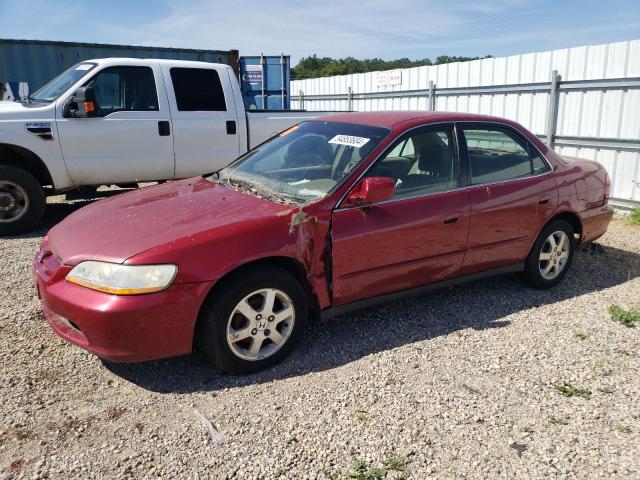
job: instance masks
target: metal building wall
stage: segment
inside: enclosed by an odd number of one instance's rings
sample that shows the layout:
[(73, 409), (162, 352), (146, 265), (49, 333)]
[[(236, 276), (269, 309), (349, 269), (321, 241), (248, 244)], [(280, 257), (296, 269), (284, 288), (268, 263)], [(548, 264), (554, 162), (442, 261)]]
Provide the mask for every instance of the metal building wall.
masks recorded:
[(122, 57), (171, 59), (178, 60), (193, 60), (228, 64), (237, 70), (238, 66), (238, 50), (203, 50), (135, 46), (44, 41), (0, 39), (0, 82), (28, 82), (29, 90), (33, 92), (57, 75), (80, 61), (95, 58)]
[[(291, 85), (292, 108), (304, 108), (308, 110), (366, 110), (428, 110), (430, 106), (427, 91), (432, 81), (435, 88), (432, 106), (436, 110), (491, 114), (516, 120), (540, 137), (546, 137), (550, 91), (549, 84), (553, 70), (562, 77), (558, 94), (558, 112), (553, 146), (559, 154), (598, 160), (605, 166), (611, 175), (613, 184), (612, 194), (620, 203), (640, 202), (640, 87), (640, 40), (533, 53), (473, 61), (403, 69), (400, 85), (387, 87), (377, 85), (377, 72), (315, 79), (293, 81)], [(532, 88), (515, 91), (518, 85)], [(624, 82), (616, 82), (611, 79), (629, 79)], [(562, 82), (582, 82), (573, 85)], [(303, 106), (299, 101), (303, 93)]]

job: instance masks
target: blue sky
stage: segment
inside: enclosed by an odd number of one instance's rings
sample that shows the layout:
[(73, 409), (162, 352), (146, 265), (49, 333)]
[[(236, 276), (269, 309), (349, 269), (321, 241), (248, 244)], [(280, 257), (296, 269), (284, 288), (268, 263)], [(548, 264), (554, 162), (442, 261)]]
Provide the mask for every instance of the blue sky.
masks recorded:
[(415, 58), (434, 57), (442, 54), (471, 56), (491, 54), (496, 56), (640, 38), (640, 0), (610, 0), (605, 2), (593, 0), (544, 1), (512, 0), (374, 0), (368, 1), (334, 0), (297, 1), (291, 0), (176, 1), (168, 0), (53, 1), (49, 0), (0, 0), (0, 37), (211, 49), (239, 49), (242, 55), (290, 53), (294, 64), (301, 57), (315, 53), (321, 56), (393, 59), (403, 57)]

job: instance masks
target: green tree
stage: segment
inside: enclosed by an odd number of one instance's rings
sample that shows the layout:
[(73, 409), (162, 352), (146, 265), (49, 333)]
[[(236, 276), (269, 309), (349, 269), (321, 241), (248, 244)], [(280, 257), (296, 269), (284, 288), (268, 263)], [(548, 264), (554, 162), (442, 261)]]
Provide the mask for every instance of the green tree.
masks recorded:
[(430, 65), (477, 60), (483, 58), (493, 58), (490, 54), (484, 57), (472, 57), (452, 56), (444, 55), (438, 56), (434, 63), (428, 58), (413, 60), (405, 58), (393, 60), (383, 60), (379, 58), (367, 59), (361, 60), (351, 57), (336, 59), (325, 57), (319, 57), (315, 55), (301, 58), (299, 62), (292, 70), (292, 79), (300, 79), (313, 78), (369, 72)]

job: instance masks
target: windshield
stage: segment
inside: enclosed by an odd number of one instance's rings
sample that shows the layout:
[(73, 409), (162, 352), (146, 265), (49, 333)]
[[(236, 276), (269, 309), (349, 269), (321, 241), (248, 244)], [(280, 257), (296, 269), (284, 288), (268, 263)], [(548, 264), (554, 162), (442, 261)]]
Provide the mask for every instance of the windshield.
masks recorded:
[(72, 67), (53, 79), (34, 93), (28, 97), (30, 101), (49, 103), (53, 101), (70, 88), (75, 83), (89, 71), (93, 69), (96, 65), (95, 63), (88, 63), (80, 63)]
[(295, 126), (285, 131), (249, 152), (228, 167), (219, 172), (219, 179), (254, 191), (265, 190), (279, 196), (298, 202), (308, 202), (322, 198), (356, 166), (372, 152), (389, 133), (387, 129), (370, 126), (335, 122), (309, 121)]

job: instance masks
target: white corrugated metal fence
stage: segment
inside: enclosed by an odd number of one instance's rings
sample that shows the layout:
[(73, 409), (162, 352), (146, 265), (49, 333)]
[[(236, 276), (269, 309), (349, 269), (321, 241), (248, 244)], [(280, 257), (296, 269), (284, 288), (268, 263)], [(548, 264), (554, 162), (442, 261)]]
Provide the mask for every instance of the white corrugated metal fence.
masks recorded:
[[(612, 196), (621, 203), (640, 202), (640, 40), (580, 47), (432, 66), (418, 67), (382, 73), (378, 72), (293, 81), (291, 86), (292, 108), (304, 108), (308, 110), (437, 110), (489, 114), (513, 119), (541, 137), (547, 137), (549, 123), (554, 147), (559, 154), (594, 159), (605, 165), (613, 180)], [(552, 74), (555, 70), (559, 76), (556, 102), (550, 101)]]

